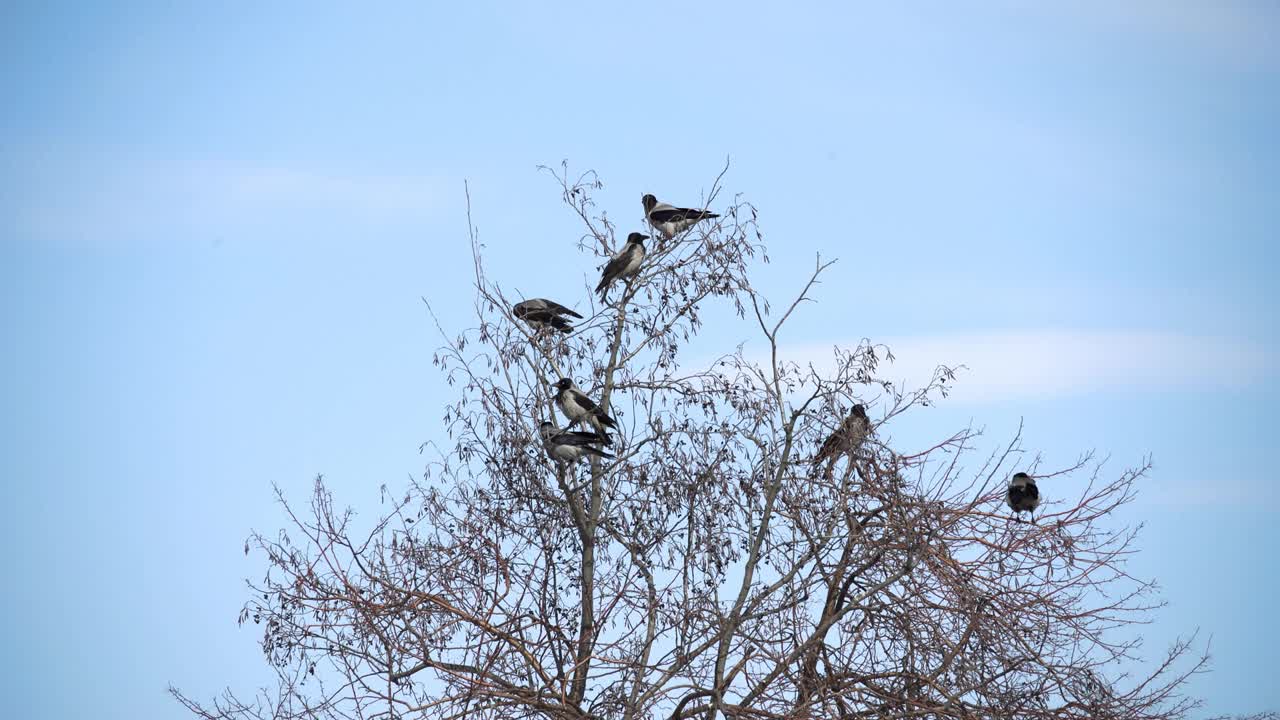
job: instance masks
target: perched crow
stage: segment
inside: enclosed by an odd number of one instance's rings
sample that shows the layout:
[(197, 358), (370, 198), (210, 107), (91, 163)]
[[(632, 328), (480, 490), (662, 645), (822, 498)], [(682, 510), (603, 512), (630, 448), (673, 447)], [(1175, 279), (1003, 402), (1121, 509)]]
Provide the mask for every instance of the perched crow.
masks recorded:
[(1029, 512), (1034, 523), (1034, 510), (1038, 507), (1040, 500), (1038, 489), (1033, 478), (1024, 472), (1017, 472), (1012, 478), (1007, 493), (1007, 503), (1015, 513), (1015, 517), (1022, 512)]
[(609, 446), (612, 442), (604, 428), (616, 428), (616, 421), (603, 411), (597, 404), (578, 389), (569, 378), (563, 378), (553, 385), (558, 389), (554, 399), (562, 412), (570, 422), (570, 427), (582, 421), (594, 428), (602, 443)]
[(594, 433), (575, 431), (560, 431), (553, 423), (548, 421), (539, 425), (539, 433), (548, 456), (557, 462), (576, 462), (585, 456), (598, 457), (608, 459), (615, 457), (597, 447), (603, 440), (600, 436)]
[(535, 298), (520, 302), (513, 306), (512, 310), (515, 317), (523, 320), (536, 330), (541, 330), (549, 326), (563, 333), (572, 333), (573, 328), (565, 317), (582, 318), (580, 314), (568, 308), (553, 301), (542, 298)]
[(826, 462), (833, 462), (843, 455), (856, 453), (865, 441), (870, 431), (870, 422), (864, 406), (860, 403), (853, 406), (849, 414), (842, 422), (839, 428), (826, 439), (813, 459), (814, 465)]
[(646, 217), (649, 223), (667, 239), (669, 239), (702, 220), (717, 218), (718, 214), (703, 210), (684, 208), (678, 208), (663, 202), (659, 202), (653, 194), (645, 194), (642, 199)]
[(616, 280), (630, 278), (636, 274), (645, 256), (646, 252), (643, 242), (649, 236), (634, 232), (629, 234), (627, 241), (623, 248), (613, 256), (603, 269), (601, 280), (596, 289), (600, 295), (602, 303), (606, 301), (606, 297), (609, 286)]

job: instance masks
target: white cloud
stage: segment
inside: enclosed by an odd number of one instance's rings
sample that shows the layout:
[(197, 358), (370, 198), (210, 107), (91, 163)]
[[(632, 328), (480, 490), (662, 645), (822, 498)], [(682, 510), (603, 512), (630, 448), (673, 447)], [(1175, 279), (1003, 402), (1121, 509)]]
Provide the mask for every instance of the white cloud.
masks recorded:
[(443, 198), (461, 195), (461, 185), (434, 175), (394, 175), (354, 172), (341, 168), (267, 166), (188, 156), (140, 156), (112, 151), (30, 148), (14, 157), (20, 196), (14, 198), (9, 220), (20, 233), (91, 240), (106, 240), (152, 235), (176, 238), (210, 229), (239, 227), (242, 223), (293, 222), (299, 219), (321, 223), (347, 220), (356, 222), (419, 221), (443, 207)]
[(342, 208), (364, 214), (387, 215), (417, 215), (432, 209), (442, 189), (441, 183), (433, 178), (335, 174), (284, 168), (238, 168), (214, 174), (211, 179), (226, 197), (244, 205), (276, 205), (284, 203), (292, 206)]
[[(874, 339), (892, 349), (896, 362), (882, 364), (878, 374), (910, 388), (926, 383), (937, 365), (963, 365), (950, 402), (984, 403), (1031, 397), (1036, 398), (1088, 393), (1102, 390), (1157, 391), (1184, 388), (1235, 388), (1254, 383), (1274, 369), (1274, 359), (1261, 346), (1243, 340), (1154, 331), (1016, 330)], [(829, 344), (783, 347), (782, 357), (829, 372), (834, 368)]]

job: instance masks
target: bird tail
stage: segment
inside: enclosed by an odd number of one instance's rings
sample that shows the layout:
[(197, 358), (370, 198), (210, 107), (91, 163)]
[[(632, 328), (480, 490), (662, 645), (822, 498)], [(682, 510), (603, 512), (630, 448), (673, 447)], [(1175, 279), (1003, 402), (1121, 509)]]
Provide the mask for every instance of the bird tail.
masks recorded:
[(566, 334), (573, 332), (573, 327), (564, 318), (557, 316), (553, 316), (550, 323), (554, 329)]
[(600, 449), (588, 446), (585, 451), (591, 455), (604, 459), (613, 459), (615, 456)]
[(616, 421), (608, 415), (600, 411), (596, 416), (600, 424), (603, 426), (616, 429), (617, 425)]
[(810, 459), (809, 464), (814, 478), (821, 472), (821, 477), (828, 480), (832, 478), (834, 473), (834, 466), (838, 456), (837, 454), (824, 447)]

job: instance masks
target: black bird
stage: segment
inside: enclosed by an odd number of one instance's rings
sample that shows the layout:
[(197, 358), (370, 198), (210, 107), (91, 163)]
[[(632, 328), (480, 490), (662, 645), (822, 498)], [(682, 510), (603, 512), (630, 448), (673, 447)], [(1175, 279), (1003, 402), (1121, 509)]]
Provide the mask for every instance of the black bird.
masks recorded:
[(659, 202), (653, 194), (645, 194), (642, 199), (646, 218), (653, 227), (662, 233), (665, 238), (669, 239), (702, 220), (716, 218), (720, 215), (704, 210), (675, 207), (666, 203)]
[(570, 422), (570, 427), (580, 422), (584, 422), (594, 428), (602, 443), (610, 446), (611, 441), (604, 428), (616, 428), (616, 421), (601, 409), (597, 404), (578, 389), (569, 378), (563, 378), (553, 385), (558, 389), (554, 399), (562, 412)]
[(535, 298), (520, 302), (513, 306), (512, 311), (515, 317), (523, 320), (536, 330), (540, 330), (549, 326), (563, 333), (572, 333), (573, 328), (565, 317), (582, 318), (580, 314), (568, 308), (553, 301), (543, 298)]
[(856, 453), (865, 441), (870, 432), (871, 426), (864, 406), (860, 403), (854, 405), (849, 414), (842, 422), (839, 428), (826, 439), (815, 456), (812, 463), (833, 462), (842, 455)]
[(608, 288), (615, 280), (630, 278), (636, 274), (645, 256), (646, 252), (643, 242), (649, 236), (634, 232), (629, 234), (626, 243), (622, 249), (612, 257), (603, 270), (601, 280), (596, 289), (601, 297), (601, 301), (605, 302)]
[(1024, 472), (1017, 472), (1012, 478), (1007, 493), (1007, 503), (1015, 513), (1015, 517), (1022, 512), (1029, 512), (1034, 523), (1034, 510), (1038, 507), (1040, 500), (1038, 489), (1033, 478)]
[(614, 456), (595, 446), (603, 442), (602, 438), (594, 433), (575, 431), (561, 431), (552, 422), (546, 421), (539, 426), (539, 434), (546, 452), (553, 461), (574, 463), (586, 456), (610, 459)]

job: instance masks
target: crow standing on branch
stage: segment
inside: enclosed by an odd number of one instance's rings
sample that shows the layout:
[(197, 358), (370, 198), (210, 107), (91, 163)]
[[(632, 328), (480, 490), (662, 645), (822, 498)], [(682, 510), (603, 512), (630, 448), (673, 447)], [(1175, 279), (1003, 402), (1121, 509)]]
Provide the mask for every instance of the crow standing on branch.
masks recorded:
[(609, 286), (616, 280), (629, 278), (635, 275), (638, 271), (646, 253), (643, 241), (650, 236), (634, 232), (629, 234), (625, 245), (619, 252), (615, 254), (605, 266), (602, 273), (602, 277), (596, 289), (600, 296), (602, 302), (606, 302), (606, 297)]
[(1031, 522), (1034, 523), (1034, 511), (1040, 503), (1040, 497), (1037, 486), (1033, 478), (1024, 472), (1018, 472), (1012, 478), (1007, 493), (1007, 503), (1015, 513), (1015, 518), (1023, 511), (1031, 513)]
[(609, 459), (615, 457), (596, 446), (605, 440), (595, 433), (576, 431), (561, 431), (552, 422), (546, 421), (539, 426), (539, 434), (546, 452), (553, 461), (575, 463), (585, 456)]
[(571, 333), (573, 329), (566, 317), (583, 318), (580, 314), (568, 308), (553, 301), (543, 298), (534, 298), (517, 303), (512, 309), (515, 317), (524, 321), (536, 330), (541, 330), (549, 326), (563, 333)]
[(864, 406), (860, 403), (854, 405), (849, 414), (842, 422), (839, 428), (824, 441), (813, 460), (813, 464), (830, 463), (827, 470), (828, 476), (831, 472), (831, 467), (841, 455), (856, 454), (870, 433), (871, 425)]
[(653, 194), (645, 194), (642, 199), (646, 217), (651, 226), (663, 234), (664, 238), (669, 239), (702, 220), (717, 218), (718, 214), (705, 210), (686, 208), (680, 208), (658, 201)]
[(867, 415), (867, 408), (860, 402), (849, 411), (849, 415), (818, 449), (818, 454), (813, 457), (813, 462), (823, 462), (836, 459), (842, 455), (848, 455), (858, 451), (872, 431), (872, 423)]
[(609, 446), (612, 442), (604, 428), (616, 428), (616, 421), (607, 414), (592, 400), (573, 384), (569, 378), (561, 378), (553, 387), (558, 388), (554, 399), (564, 415), (570, 422), (570, 427), (581, 422), (585, 423), (594, 428), (602, 443)]

